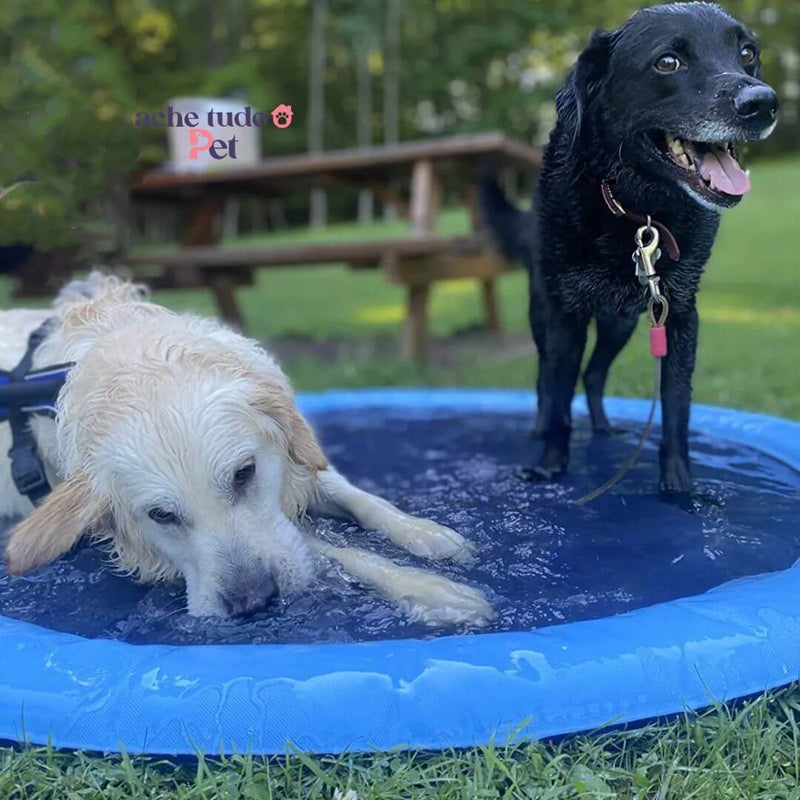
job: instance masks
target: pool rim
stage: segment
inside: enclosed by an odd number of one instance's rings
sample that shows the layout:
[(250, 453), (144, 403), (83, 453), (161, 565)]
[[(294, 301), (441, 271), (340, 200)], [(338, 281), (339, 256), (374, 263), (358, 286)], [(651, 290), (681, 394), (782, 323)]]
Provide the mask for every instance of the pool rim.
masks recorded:
[[(174, 755), (227, 752), (284, 753), (289, 742), (303, 750), (324, 753), (405, 747), (435, 749), (501, 742), (511, 734), (540, 738), (664, 716), (784, 685), (800, 678), (800, 596), (794, 598), (800, 567), (732, 581), (700, 594), (603, 618), (550, 626), (532, 631), (336, 644), (135, 645), (113, 640), (87, 639), (0, 616), (0, 738), (72, 749)], [(298, 394), (299, 406), (309, 415), (347, 409), (378, 408), (420, 415), (436, 410), (506, 413), (535, 412), (535, 395), (528, 391), (481, 389), (367, 389)], [(694, 405), (691, 430), (752, 447), (800, 471), (800, 422), (712, 406)], [(642, 421), (649, 411), (648, 400), (608, 398), (609, 416)], [(586, 414), (585, 398), (577, 398), (574, 412)]]

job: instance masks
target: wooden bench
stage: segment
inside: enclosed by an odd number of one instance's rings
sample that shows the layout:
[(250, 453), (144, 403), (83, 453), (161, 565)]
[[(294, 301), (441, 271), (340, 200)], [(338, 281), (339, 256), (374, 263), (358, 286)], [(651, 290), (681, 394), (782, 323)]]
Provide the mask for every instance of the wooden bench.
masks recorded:
[(382, 268), (390, 282), (407, 287), (407, 310), (404, 352), (410, 358), (424, 358), (428, 340), (427, 304), (433, 282), (455, 278), (472, 278), (481, 280), (488, 327), (494, 331), (499, 330), (500, 318), (493, 281), (507, 269), (507, 264), (487, 251), (481, 236), (449, 237), (430, 235), (421, 237), (353, 242), (251, 247), (193, 246), (158, 254), (129, 255), (126, 261), (135, 274), (157, 289), (172, 289), (206, 285), (214, 291), (221, 314), (229, 323), (241, 328), (243, 321), (233, 295), (236, 286), (252, 285), (254, 269), (343, 263), (354, 269)]

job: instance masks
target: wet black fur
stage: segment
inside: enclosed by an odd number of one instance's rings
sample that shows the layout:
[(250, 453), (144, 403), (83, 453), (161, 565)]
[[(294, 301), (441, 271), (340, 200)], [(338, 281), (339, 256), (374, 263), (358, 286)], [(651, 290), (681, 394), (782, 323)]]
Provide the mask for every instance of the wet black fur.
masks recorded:
[[(696, 202), (676, 182), (674, 172), (642, 144), (645, 130), (671, 130), (690, 140), (697, 125), (712, 122), (737, 129), (728, 139), (756, 139), (765, 127), (762, 120), (741, 120), (734, 107), (734, 99), (743, 87), (761, 86), (759, 63), (746, 69), (739, 60), (742, 42), (756, 42), (752, 33), (718, 6), (687, 2), (640, 11), (617, 31), (595, 33), (557, 97), (558, 120), (546, 151), (531, 213), (523, 214), (509, 204), (493, 180), (486, 181), (482, 194), (484, 214), (506, 256), (524, 261), (530, 272), (530, 324), (539, 354), (537, 430), (545, 444), (536, 474), (550, 479), (566, 469), (571, 425), (570, 407), (580, 370), (590, 318), (596, 320), (598, 341), (583, 375), (593, 426), (598, 433), (610, 428), (601, 402), (610, 365), (629, 339), (646, 304), (631, 261), (636, 224), (613, 216), (601, 198), (600, 183), (605, 177), (625, 207), (654, 217), (673, 231), (682, 255), (676, 264), (664, 252), (657, 266), (671, 306), (667, 329), (669, 352), (662, 369), (663, 435), (660, 454), (662, 490), (683, 493), (691, 488), (688, 448), (688, 427), (698, 328), (695, 296), (719, 226), (719, 213)], [(689, 67), (683, 75), (665, 75), (654, 70), (653, 63), (663, 51), (678, 51)], [(641, 369), (649, 376), (652, 365), (643, 359)]]

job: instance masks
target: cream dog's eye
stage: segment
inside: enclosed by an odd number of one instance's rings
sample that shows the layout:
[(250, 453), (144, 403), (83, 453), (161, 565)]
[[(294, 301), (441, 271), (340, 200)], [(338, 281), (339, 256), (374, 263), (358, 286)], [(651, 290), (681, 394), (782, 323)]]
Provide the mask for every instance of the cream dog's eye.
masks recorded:
[(148, 517), (159, 525), (174, 525), (180, 523), (177, 515), (161, 508), (153, 508), (148, 511)]
[(252, 480), (255, 474), (255, 464), (251, 462), (237, 470), (234, 474), (233, 481), (232, 483), (234, 491), (240, 491), (246, 487)]

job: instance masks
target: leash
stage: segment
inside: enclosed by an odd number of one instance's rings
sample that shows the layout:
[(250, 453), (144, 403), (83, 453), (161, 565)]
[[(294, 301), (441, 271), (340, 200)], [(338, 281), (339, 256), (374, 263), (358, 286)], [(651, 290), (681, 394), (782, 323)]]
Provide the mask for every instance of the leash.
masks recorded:
[(644, 223), (637, 231), (635, 237), (636, 248), (631, 256), (635, 265), (635, 274), (648, 298), (647, 309), (650, 320), (650, 350), (655, 362), (655, 369), (653, 395), (648, 418), (633, 452), (613, 477), (592, 491), (576, 500), (575, 505), (585, 505), (616, 486), (636, 464), (650, 435), (661, 389), (662, 361), (668, 351), (665, 323), (669, 314), (669, 302), (660, 287), (660, 277), (654, 268), (661, 254), (659, 247), (659, 232), (665, 233), (665, 245), (671, 259), (677, 260), (681, 255), (676, 241), (666, 226), (656, 222), (649, 216), (642, 216), (625, 210), (613, 196), (607, 182), (603, 180), (601, 187), (604, 200), (615, 216), (624, 216), (631, 220)]
[(636, 464), (651, 432), (661, 384), (661, 359), (656, 359), (653, 395), (648, 418), (635, 449), (626, 461), (619, 469), (615, 475), (600, 486), (575, 501), (575, 505), (583, 505), (590, 502), (615, 487)]

